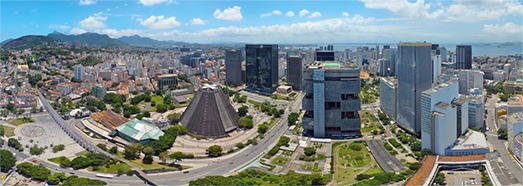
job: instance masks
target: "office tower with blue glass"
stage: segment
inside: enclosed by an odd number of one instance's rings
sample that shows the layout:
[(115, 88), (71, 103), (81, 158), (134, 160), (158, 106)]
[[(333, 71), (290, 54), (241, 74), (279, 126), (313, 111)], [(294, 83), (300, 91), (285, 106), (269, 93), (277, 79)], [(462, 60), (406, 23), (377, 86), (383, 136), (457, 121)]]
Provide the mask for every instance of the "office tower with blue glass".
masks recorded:
[(431, 87), (432, 79), (431, 48), (433, 44), (424, 42), (417, 42), (415, 43), (398, 43), (398, 59), (397, 80), (398, 83), (397, 88), (397, 122), (404, 128), (413, 132), (420, 133), (421, 131), (421, 93)]

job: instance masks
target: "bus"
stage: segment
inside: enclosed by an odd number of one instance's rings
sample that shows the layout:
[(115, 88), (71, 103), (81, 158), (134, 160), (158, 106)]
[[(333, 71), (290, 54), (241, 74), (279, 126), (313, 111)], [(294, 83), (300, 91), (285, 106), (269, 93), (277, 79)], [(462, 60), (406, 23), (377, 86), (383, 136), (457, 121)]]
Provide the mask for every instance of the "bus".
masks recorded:
[(107, 178), (111, 178), (111, 179), (115, 177), (113, 175), (105, 174), (96, 174), (97, 177)]

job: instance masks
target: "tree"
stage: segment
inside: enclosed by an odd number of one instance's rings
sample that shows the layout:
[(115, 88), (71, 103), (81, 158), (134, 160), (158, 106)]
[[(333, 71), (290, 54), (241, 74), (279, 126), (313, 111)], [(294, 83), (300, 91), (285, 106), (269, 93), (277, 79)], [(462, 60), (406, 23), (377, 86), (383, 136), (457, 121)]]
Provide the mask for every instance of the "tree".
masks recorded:
[(96, 147), (98, 147), (104, 151), (107, 151), (107, 146), (105, 144), (100, 143), (96, 145), (98, 146)]
[(299, 114), (297, 113), (293, 112), (289, 114), (288, 119), (288, 124), (291, 125), (295, 125), (296, 123), (297, 120), (298, 122)]
[(434, 180), (435, 183), (441, 184), (445, 182), (445, 177), (444, 173), (439, 172)]
[(178, 124), (180, 122), (181, 114), (177, 113), (172, 113), (167, 116), (167, 117), (171, 124)]
[(243, 106), (239, 108), (238, 109), (238, 113), (240, 117), (242, 117), (246, 116), (246, 115), (248, 112), (248, 108), (247, 106)]
[(141, 144), (137, 143), (132, 143), (124, 147), (124, 158), (129, 160), (133, 160), (139, 158), (141, 150), (143, 149), (143, 146)]
[(61, 144), (58, 145), (53, 147), (52, 149), (54, 153), (61, 151), (65, 149), (65, 145)]
[(165, 104), (161, 103), (163, 104), (156, 105), (156, 112), (162, 113), (165, 112), (169, 109), (169, 105)]
[(6, 172), (14, 166), (16, 162), (16, 158), (11, 152), (7, 150), (1, 149), (0, 152), (0, 171), (5, 172)]
[(505, 129), (500, 129), (497, 131), (498, 137), (498, 138), (503, 139), (508, 139), (508, 136), (507, 138), (508, 134), (507, 131), (503, 130)]
[(315, 154), (316, 153), (316, 149), (313, 147), (305, 147), (304, 150), (304, 154), (307, 156), (311, 156)]
[(246, 145), (241, 142), (240, 142), (236, 144), (236, 147), (239, 149), (241, 149), (245, 147), (245, 146)]
[(176, 161), (174, 162), (180, 161), (185, 158), (185, 154), (179, 151), (178, 151), (176, 152), (175, 152), (169, 155), (169, 159), (174, 160)]
[(218, 157), (222, 155), (223, 153), (223, 148), (221, 146), (217, 145), (212, 145), (214, 146), (211, 146), (207, 149), (206, 150), (207, 154), (208, 152), (209, 157)]
[(47, 177), (48, 184), (49, 183), (53, 185), (57, 185), (61, 182), (67, 178), (68, 177), (64, 174), (66, 173), (61, 172), (57, 172), (57, 173), (52, 174)]
[(259, 124), (258, 127), (258, 133), (263, 134), (265, 134), (267, 132), (268, 128), (269, 127), (265, 124)]
[(109, 149), (109, 153), (113, 154), (117, 154), (118, 150), (117, 152), (117, 148), (118, 147), (114, 146)]
[(7, 105), (6, 109), (7, 107), (7, 111), (8, 110), (12, 112), (13, 112), (14, 108), (14, 104), (11, 102), (10, 101)]
[(5, 134), (5, 129), (2, 124), (1, 126), (0, 124), (0, 136), (6, 135)]
[(240, 127), (249, 129), (253, 127), (253, 122), (252, 117), (247, 116), (240, 118), (239, 123), (239, 125)]
[(79, 156), (75, 158), (71, 161), (71, 167), (76, 170), (78, 169), (82, 169), (87, 167), (91, 165), (91, 160), (87, 158), (82, 156)]
[(412, 151), (420, 151), (421, 149), (421, 141), (418, 140), (412, 144), (411, 147)]
[(169, 155), (167, 151), (163, 151), (165, 152), (161, 152), (159, 155), (159, 158), (162, 162), (164, 165), (169, 157)]
[(144, 157), (142, 162), (146, 164), (152, 164), (153, 160), (153, 158), (152, 157), (155, 151), (153, 148), (149, 147), (146, 147), (143, 149)]

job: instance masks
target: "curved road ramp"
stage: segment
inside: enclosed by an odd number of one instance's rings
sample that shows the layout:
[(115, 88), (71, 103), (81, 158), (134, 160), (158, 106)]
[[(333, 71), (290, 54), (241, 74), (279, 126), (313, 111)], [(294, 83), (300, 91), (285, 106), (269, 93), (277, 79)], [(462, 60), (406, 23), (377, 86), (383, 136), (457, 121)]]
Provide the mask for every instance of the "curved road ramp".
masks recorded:
[(407, 169), (407, 167), (399, 160), (395, 157), (390, 154), (385, 148), (382, 141), (381, 140), (377, 140), (369, 139), (367, 142), (368, 147), (379, 165), (386, 173), (390, 173), (397, 172)]

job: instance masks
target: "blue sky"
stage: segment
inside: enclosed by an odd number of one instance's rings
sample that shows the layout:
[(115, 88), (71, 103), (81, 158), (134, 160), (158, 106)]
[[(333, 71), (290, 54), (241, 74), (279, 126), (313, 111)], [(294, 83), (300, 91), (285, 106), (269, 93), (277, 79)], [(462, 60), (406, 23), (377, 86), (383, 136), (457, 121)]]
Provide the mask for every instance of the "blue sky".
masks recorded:
[(459, 0), (437, 1), (409, 0), (341, 0), (321, 1), (277, 0), (212, 1), (198, 0), (194, 1), (154, 0), (113, 1), (97, 0), (18, 1), (0, 0), (1, 17), (0, 40), (28, 35), (45, 35), (55, 30), (67, 34), (78, 34), (86, 32), (94, 32), (108, 35), (114, 38), (136, 34), (160, 40), (171, 40), (203, 43), (226, 42), (295, 43), (336, 43), (426, 41), (444, 43), (492, 42), (523, 41), (523, 5), (521, 0)]

